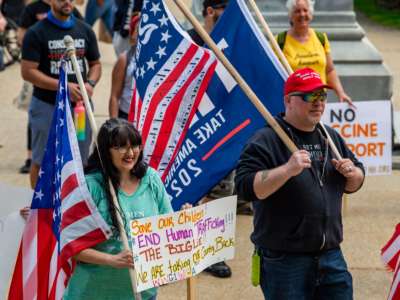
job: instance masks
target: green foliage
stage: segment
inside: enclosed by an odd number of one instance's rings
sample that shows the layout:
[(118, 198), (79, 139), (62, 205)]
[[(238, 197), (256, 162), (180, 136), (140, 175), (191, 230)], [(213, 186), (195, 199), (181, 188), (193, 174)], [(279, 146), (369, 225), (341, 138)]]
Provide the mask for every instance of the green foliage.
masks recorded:
[[(365, 14), (369, 18), (374, 21), (382, 25), (386, 26), (400, 29), (400, 8), (396, 9), (389, 9), (385, 8), (383, 4), (377, 4), (378, 0), (354, 0), (355, 9)], [(391, 0), (396, 1), (398, 0)]]

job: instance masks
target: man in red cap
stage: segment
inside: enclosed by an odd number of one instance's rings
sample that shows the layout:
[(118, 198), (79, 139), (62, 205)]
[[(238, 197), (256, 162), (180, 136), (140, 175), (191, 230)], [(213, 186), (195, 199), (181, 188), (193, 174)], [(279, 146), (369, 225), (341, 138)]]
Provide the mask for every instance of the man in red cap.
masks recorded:
[(335, 158), (323, 130), (319, 124), (324, 110), (327, 96), (325, 90), (330, 87), (323, 84), (319, 75), (310, 68), (298, 70), (287, 79), (284, 88), (285, 113), (275, 119), (297, 146), (298, 151), (291, 153), (271, 127), (267, 126), (256, 133), (243, 150), (236, 171), (235, 183), (238, 195), (248, 201), (252, 201), (254, 210), (254, 230), (250, 238), (255, 245), (255, 261), (260, 257), (260, 264), (253, 264), (255, 274), (260, 274), (260, 285), (267, 300), (309, 299), (352, 299), (352, 277), (348, 270), (340, 248), (343, 237), (341, 210), (343, 193), (353, 193), (361, 187), (364, 179), (364, 170), (362, 165), (348, 148), (336, 131), (329, 127), (326, 128), (333, 140), (343, 159)]

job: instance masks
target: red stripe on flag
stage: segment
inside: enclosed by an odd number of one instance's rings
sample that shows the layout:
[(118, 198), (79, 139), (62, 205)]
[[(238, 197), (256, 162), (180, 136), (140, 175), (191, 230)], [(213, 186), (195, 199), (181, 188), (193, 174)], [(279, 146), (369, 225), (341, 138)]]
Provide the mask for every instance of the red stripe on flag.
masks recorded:
[(207, 71), (207, 72), (201, 84), (195, 100), (195, 105), (196, 109), (193, 109), (189, 118), (190, 121), (186, 123), (183, 133), (180, 138), (175, 148), (174, 152), (168, 165), (161, 177), (162, 181), (165, 182), (165, 180), (179, 150), (185, 138), (186, 133), (194, 116), (199, 105), (202, 99), (202, 98), (206, 91), (209, 83), (214, 73), (217, 64), (216, 60), (210, 67)]
[[(168, 106), (165, 113), (165, 117), (162, 123), (151, 158), (149, 162), (149, 165), (158, 171), (159, 164), (167, 146), (170, 138), (171, 134), (173, 134), (172, 129), (175, 123), (176, 118), (179, 111), (179, 108), (184, 100), (184, 96), (187, 90), (190, 85), (196, 78), (200, 74), (210, 57), (210, 55), (208, 52), (204, 52), (204, 54), (195, 68), (187, 79), (182, 87), (178, 91), (173, 99)], [(197, 106), (193, 106), (197, 103), (194, 102), (190, 112), (197, 110)], [(188, 119), (186, 123), (190, 124), (191, 120), (192, 119)], [(184, 133), (186, 132), (182, 132), (181, 137)]]
[[(49, 299), (56, 299), (57, 286), (59, 281), (61, 280), (60, 275), (60, 271), (63, 270), (66, 275), (66, 279), (65, 282), (62, 283), (65, 288), (72, 274), (72, 268), (71, 268), (69, 263), (68, 262), (64, 263), (61, 267), (61, 263), (59, 261), (59, 256), (58, 258), (58, 268), (56, 276), (52, 284), (51, 290), (49, 294)], [(55, 251), (58, 251), (56, 248)], [(72, 259), (69, 260), (72, 261)]]
[(163, 82), (154, 94), (152, 99), (150, 101), (150, 105), (148, 110), (146, 113), (146, 118), (143, 126), (142, 133), (142, 138), (145, 144), (147, 139), (155, 113), (159, 104), (168, 93), (189, 63), (199, 47), (199, 46), (192, 44), (188, 49), (179, 62), (169, 75)]
[(84, 218), (90, 215), (91, 213), (85, 201), (80, 201), (71, 207), (62, 214), (62, 220), (60, 228), (61, 231), (68, 226), (72, 224), (80, 219)]
[(400, 274), (399, 272), (400, 266), (398, 263), (396, 270), (394, 274), (393, 279), (390, 290), (388, 300), (400, 300), (400, 290), (399, 283), (400, 277), (399, 279)]
[(207, 160), (215, 151), (230, 139), (235, 135), (241, 130), (243, 129), (251, 123), (250, 119), (247, 119), (231, 131), (226, 135), (208, 152), (202, 158), (203, 161)]
[(14, 269), (13, 275), (10, 286), (8, 296), (8, 300), (18, 300), (23, 299), (23, 284), (22, 255), (22, 243), (21, 241), (20, 245), (16, 262)]
[(130, 106), (128, 114), (128, 121), (132, 123), (134, 120), (135, 112), (135, 108), (134, 110), (136, 103), (137, 98), (136, 95), (136, 82), (134, 83), (133, 92), (132, 94)]
[(63, 181), (61, 191), (61, 200), (65, 199), (77, 186), (78, 188), (78, 182), (75, 172), (68, 177), (68, 178)]
[(84, 249), (89, 248), (97, 244), (106, 240), (106, 237), (101, 229), (97, 229), (80, 236), (64, 246), (61, 250), (61, 252), (59, 257), (61, 266), (69, 260), (72, 257)]
[(38, 212), (37, 253), (38, 280), (38, 288), (37, 299), (47, 299), (49, 290), (49, 271), (49, 267), (51, 262), (52, 252), (48, 249), (54, 249), (56, 242), (52, 227), (53, 217), (53, 209), (39, 209)]
[[(381, 250), (381, 254), (385, 264), (386, 264), (389, 269), (393, 271), (396, 267), (398, 259), (399, 259), (400, 249), (399, 241), (396, 240), (400, 238), (400, 223), (396, 225), (395, 231), (390, 239), (386, 244)], [(398, 249), (394, 248), (397, 247)], [(392, 251), (395, 250), (397, 251)]]
[(142, 107), (142, 103), (143, 103), (140, 97), (138, 97), (137, 114), (136, 112), (135, 119), (136, 123), (136, 127), (138, 127), (140, 116), (141, 111)]

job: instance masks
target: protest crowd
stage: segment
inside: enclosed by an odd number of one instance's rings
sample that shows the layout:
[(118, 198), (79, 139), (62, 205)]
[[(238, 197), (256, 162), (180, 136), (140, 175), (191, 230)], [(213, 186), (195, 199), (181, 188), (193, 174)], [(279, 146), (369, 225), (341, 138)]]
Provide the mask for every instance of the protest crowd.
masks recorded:
[[(254, 227), (248, 242), (254, 249), (250, 271), (253, 285), (260, 288), (262, 297), (269, 300), (302, 299), (353, 299), (353, 280), (341, 248), (343, 239), (342, 198), (362, 188), (366, 174), (365, 166), (335, 129), (322, 123), (329, 90), (333, 90), (338, 102), (353, 108), (355, 104), (343, 87), (332, 59), (328, 35), (311, 27), (315, 4), (313, 0), (286, 0), (289, 29), (266, 39), (253, 18), (244, 0), (201, 0), (203, 24), (184, 30), (162, 0), (87, 0), (2, 0), (0, 18), (0, 71), (7, 72), (7, 66), (19, 63), (23, 85), (14, 103), (28, 114), (26, 138), (26, 159), (18, 172), (29, 175), (33, 195), (32, 204), (19, 210), (26, 223), (9, 288), (8, 299), (155, 299), (163, 291), (157, 287), (206, 272), (216, 280), (229, 281), (233, 271), (225, 261), (233, 258), (235, 213), (252, 214)], [(112, 73), (106, 81), (110, 83), (107, 120), (97, 129), (92, 120), (96, 104), (94, 92), (103, 75), (99, 42), (112, 43), (115, 57)], [(220, 198), (237, 196), (233, 207), (221, 207), (219, 215), (208, 215)], [(398, 270), (397, 259), (387, 254), (385, 261), (391, 269)], [(249, 40), (248, 45), (236, 45), (236, 34)], [(40, 274), (27, 269), (26, 260), (40, 268)], [(98, 19), (101, 23), (97, 36), (92, 27)], [(392, 290), (391, 299), (400, 299), (400, 291)], [(229, 36), (227, 27), (220, 25), (224, 18), (230, 21)], [(224, 65), (220, 55), (225, 55), (232, 65)], [(149, 265), (146, 273), (139, 261)], [(165, 247), (155, 247), (165, 240)], [(154, 263), (164, 258), (163, 265)], [(38, 248), (32, 253), (33, 242)], [(67, 34), (73, 41), (68, 45)]]

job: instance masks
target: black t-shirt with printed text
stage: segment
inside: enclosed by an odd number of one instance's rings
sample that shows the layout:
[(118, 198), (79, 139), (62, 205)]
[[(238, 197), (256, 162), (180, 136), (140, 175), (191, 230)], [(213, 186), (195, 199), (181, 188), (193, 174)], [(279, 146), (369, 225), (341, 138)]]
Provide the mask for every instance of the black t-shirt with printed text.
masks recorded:
[[(27, 5), (23, 11), (20, 17), (19, 22), (19, 26), (26, 29), (32, 26), (37, 22), (45, 18), (46, 18), (47, 14), (50, 9), (50, 5), (40, 0), (35, 2), (34, 2)], [(73, 15), (77, 18), (83, 20), (83, 18), (79, 11), (75, 8), (73, 10)]]
[[(89, 25), (80, 20), (76, 19), (73, 27), (69, 29), (63, 29), (51, 23), (48, 19), (44, 19), (33, 26), (28, 30), (24, 38), (22, 49), (22, 59), (39, 63), (38, 70), (51, 77), (58, 79), (59, 75), (59, 71), (60, 61), (66, 49), (63, 40), (64, 36), (69, 35), (74, 39), (75, 43), (76, 54), (77, 60), (81, 70), (83, 70), (82, 75), (84, 81), (86, 81), (86, 77), (88, 70), (87, 62), (95, 61), (99, 59), (100, 55), (95, 34)], [(56, 97), (56, 91), (48, 90), (34, 86), (33, 96), (47, 103), (54, 104)], [(68, 60), (67, 66), (68, 82), (77, 82), (70, 60)]]
[(292, 137), (296, 145), (301, 149), (305, 150), (310, 153), (310, 158), (312, 163), (312, 167), (320, 181), (324, 173), (324, 169), (325, 159), (327, 155), (326, 151), (327, 149), (327, 142), (320, 131), (320, 129), (316, 127), (313, 131), (309, 132), (300, 130), (294, 127), (290, 123), (285, 122), (290, 129), (294, 136)]

